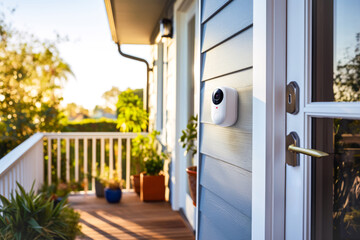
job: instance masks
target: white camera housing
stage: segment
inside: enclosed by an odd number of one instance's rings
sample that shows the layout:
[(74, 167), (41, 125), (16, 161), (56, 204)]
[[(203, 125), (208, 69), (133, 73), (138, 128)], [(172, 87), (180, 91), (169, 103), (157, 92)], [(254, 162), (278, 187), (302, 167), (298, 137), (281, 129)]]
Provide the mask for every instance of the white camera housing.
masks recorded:
[(238, 93), (235, 88), (225, 87), (219, 87), (214, 90), (212, 94), (211, 116), (213, 123), (225, 127), (230, 126), (236, 123), (238, 114)]

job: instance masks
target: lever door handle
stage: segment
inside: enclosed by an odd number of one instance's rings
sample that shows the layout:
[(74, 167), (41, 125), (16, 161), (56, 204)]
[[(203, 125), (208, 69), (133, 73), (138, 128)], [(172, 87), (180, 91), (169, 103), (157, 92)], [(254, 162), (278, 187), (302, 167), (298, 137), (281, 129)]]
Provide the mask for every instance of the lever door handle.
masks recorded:
[(327, 156), (329, 156), (329, 154), (315, 149), (309, 149), (298, 147), (293, 144), (291, 144), (288, 146), (288, 150), (295, 153), (301, 153), (310, 156), (314, 157), (319, 158)]
[(323, 157), (328, 156), (329, 154), (318, 150), (312, 149), (307, 149), (299, 147), (300, 143), (299, 135), (295, 132), (290, 132), (290, 134), (286, 136), (286, 163), (289, 165), (294, 167), (299, 166), (300, 162), (300, 153), (314, 157), (320, 158)]

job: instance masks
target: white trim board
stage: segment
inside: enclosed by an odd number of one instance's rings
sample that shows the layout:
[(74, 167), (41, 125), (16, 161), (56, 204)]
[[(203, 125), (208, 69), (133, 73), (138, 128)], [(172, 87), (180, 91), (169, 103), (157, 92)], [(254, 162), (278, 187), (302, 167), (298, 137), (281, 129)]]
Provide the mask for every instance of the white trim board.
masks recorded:
[[(186, 128), (188, 120), (189, 91), (188, 92), (189, 87), (187, 79), (188, 67), (188, 30), (187, 26), (190, 19), (195, 15), (195, 34), (194, 45), (195, 57), (194, 68), (197, 69), (200, 65), (198, 61), (200, 58), (198, 54), (199, 48), (199, 22), (198, 17), (199, 13), (198, 0), (183, 0), (181, 1), (177, 1), (174, 6), (174, 37), (176, 45), (176, 105), (175, 132), (176, 144), (174, 148), (174, 168), (173, 173), (175, 177), (174, 185), (172, 191), (172, 208), (175, 210), (183, 209), (186, 216), (193, 227), (196, 228), (196, 218), (195, 209), (192, 204), (192, 201), (188, 201), (188, 195), (186, 191), (187, 187), (187, 180), (186, 165), (187, 159), (184, 155), (184, 150), (178, 143), (182, 130)], [(194, 78), (194, 82), (200, 82), (198, 72), (200, 71), (195, 71)], [(195, 103), (199, 104), (198, 99), (194, 99)], [(197, 111), (198, 107), (193, 110)], [(198, 92), (196, 96), (200, 96)]]
[(253, 17), (253, 113), (252, 164), (252, 239), (284, 239), (284, 201), (285, 167), (285, 86), (286, 81), (285, 77), (286, 43), (286, 0), (281, 0), (277, 1), (273, 0), (254, 0)]

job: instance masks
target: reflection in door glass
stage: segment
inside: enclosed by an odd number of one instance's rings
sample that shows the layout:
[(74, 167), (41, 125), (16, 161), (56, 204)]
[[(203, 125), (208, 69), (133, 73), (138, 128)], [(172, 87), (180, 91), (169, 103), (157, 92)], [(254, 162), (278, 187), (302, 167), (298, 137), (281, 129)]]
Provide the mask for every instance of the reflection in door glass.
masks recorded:
[(330, 156), (322, 159), (312, 159), (312, 239), (340, 239), (360, 239), (360, 120), (332, 119), (318, 119), (313, 119), (313, 148), (321, 150), (330, 153)]
[(313, 6), (314, 10), (313, 15), (313, 95), (313, 101), (326, 101), (347, 102), (360, 101), (360, 0), (313, 0)]

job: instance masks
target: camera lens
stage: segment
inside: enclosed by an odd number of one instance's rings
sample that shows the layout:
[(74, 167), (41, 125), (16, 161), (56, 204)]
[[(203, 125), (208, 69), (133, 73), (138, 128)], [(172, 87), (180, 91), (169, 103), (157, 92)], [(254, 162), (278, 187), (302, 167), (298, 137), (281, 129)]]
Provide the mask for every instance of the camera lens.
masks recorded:
[(223, 93), (221, 89), (217, 89), (213, 92), (212, 99), (213, 103), (216, 105), (220, 104), (222, 102), (223, 98)]

